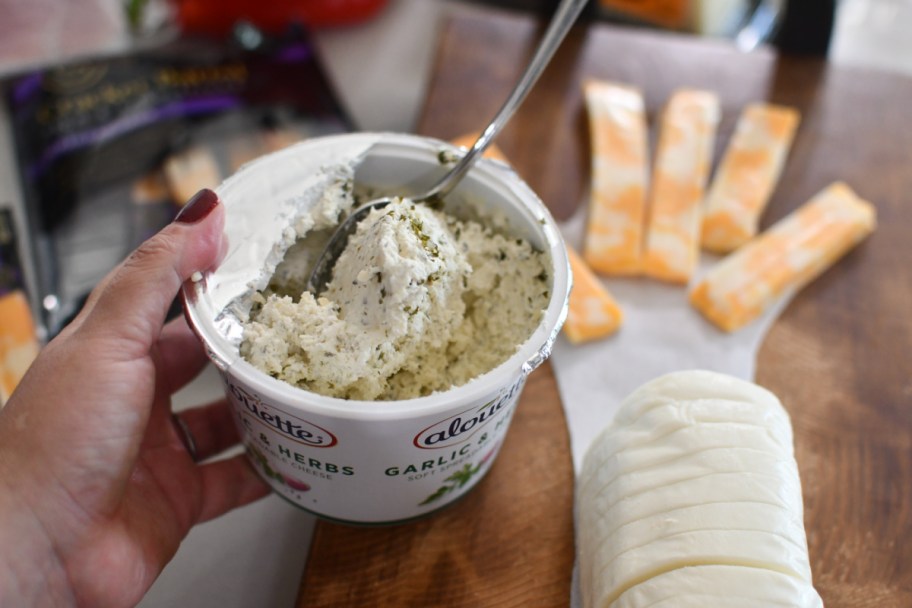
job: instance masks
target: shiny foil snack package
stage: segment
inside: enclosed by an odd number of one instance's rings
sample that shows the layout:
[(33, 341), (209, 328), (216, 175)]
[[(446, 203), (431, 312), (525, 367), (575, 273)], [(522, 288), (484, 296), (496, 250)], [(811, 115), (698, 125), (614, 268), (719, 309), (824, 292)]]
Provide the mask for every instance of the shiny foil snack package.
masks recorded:
[(157, 48), (48, 68), (12, 76), (0, 83), (0, 116), (8, 122), (0, 132), (0, 153), (15, 160), (19, 183), (3, 184), (7, 198), (20, 202), (27, 218), (29, 246), (22, 257), (34, 266), (33, 310), (44, 333), (53, 337), (76, 312), (96, 282), (140, 243), (170, 221), (188, 198), (202, 187), (213, 187), (252, 159), (309, 137), (349, 131), (352, 125), (323, 72), (311, 42), (300, 32), (280, 38), (265, 38), (254, 48), (230, 41), (222, 43), (201, 39), (181, 39)]

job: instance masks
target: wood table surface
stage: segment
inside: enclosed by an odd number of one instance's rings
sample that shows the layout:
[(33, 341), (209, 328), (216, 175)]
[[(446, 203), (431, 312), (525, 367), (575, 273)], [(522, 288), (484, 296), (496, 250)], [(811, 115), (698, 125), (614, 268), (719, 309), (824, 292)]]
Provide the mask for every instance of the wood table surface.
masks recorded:
[[(757, 381), (777, 394), (791, 413), (805, 502), (805, 518), (815, 584), (827, 606), (912, 606), (912, 252), (912, 78), (831, 65), (819, 59), (782, 57), (767, 49), (744, 55), (725, 42), (593, 24), (581, 24), (573, 31), (531, 95), (497, 141), (516, 168), (560, 220), (569, 216), (582, 198), (589, 176), (589, 139), (579, 83), (588, 76), (626, 82), (643, 90), (651, 125), (671, 92), (680, 86), (717, 90), (723, 109), (716, 150), (723, 150), (743, 105), (760, 99), (795, 106), (802, 112), (802, 121), (782, 178), (761, 224), (766, 227), (836, 179), (844, 180), (877, 208), (879, 227), (871, 238), (803, 290), (776, 322), (758, 354)], [(358, 528), (318, 522), (297, 606), (531, 607), (568, 605), (574, 553), (572, 506), (573, 476), (566, 427), (552, 369), (547, 363), (530, 378), (499, 458), (477, 489), (456, 505), (422, 521), (388, 528)], [(543, 26), (530, 17), (479, 9), (460, 11), (442, 26), (434, 72), (418, 131), (445, 139), (482, 128), (502, 103), (535, 46)]]

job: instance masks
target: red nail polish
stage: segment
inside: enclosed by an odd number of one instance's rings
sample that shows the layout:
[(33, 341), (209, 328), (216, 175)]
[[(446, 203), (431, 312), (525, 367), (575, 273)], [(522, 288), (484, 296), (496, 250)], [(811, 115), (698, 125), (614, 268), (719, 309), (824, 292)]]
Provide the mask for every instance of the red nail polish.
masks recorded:
[(195, 223), (200, 221), (206, 217), (220, 202), (216, 193), (209, 189), (202, 189), (188, 201), (175, 218), (175, 222), (188, 223)]

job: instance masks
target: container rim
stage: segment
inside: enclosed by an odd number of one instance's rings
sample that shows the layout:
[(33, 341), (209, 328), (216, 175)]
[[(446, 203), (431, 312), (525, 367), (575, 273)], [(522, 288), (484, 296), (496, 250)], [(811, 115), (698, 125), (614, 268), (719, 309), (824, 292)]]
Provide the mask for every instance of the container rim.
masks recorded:
[[(550, 300), (539, 324), (532, 333), (506, 361), (460, 386), (426, 396), (401, 400), (379, 401), (350, 400), (322, 395), (299, 388), (265, 374), (246, 361), (217, 331), (211, 319), (207, 319), (198, 303), (205, 299), (206, 272), (202, 281), (184, 283), (182, 290), (185, 316), (190, 327), (204, 345), (210, 358), (225, 376), (232, 377), (276, 403), (305, 413), (352, 420), (390, 420), (415, 417), (452, 411), (460, 404), (472, 404), (508, 388), (517, 380), (526, 376), (547, 359), (567, 314), (572, 277), (565, 245), (556, 221), (540, 199), (512, 168), (500, 161), (483, 158), (478, 161), (464, 179), (497, 184), (506, 188), (510, 195), (505, 202), (520, 209), (532, 220), (551, 259), (552, 283)], [(233, 180), (247, 168), (278, 161), (287, 156), (305, 153), (330, 141), (350, 140), (353, 145), (372, 143), (368, 155), (378, 146), (391, 146), (425, 154), (436, 162), (441, 149), (460, 153), (460, 148), (436, 138), (396, 133), (368, 133), (364, 132), (316, 137), (252, 161), (228, 180)]]

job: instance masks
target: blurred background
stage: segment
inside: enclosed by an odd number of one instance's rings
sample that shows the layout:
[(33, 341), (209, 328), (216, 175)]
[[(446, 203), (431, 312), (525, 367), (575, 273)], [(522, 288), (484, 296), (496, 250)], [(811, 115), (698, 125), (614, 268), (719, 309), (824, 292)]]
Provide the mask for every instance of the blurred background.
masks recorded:
[[(0, 178), (0, 202), (13, 209), (0, 216), (8, 275), (19, 279), (0, 286), (0, 294), (22, 284), (30, 306), (21, 297), (1, 308), (11, 318), (32, 312), (39, 341), (54, 335), (77, 312), (90, 289), (121, 258), (176, 213), (180, 205), (200, 187), (219, 182), (246, 161), (304, 137), (352, 129), (411, 131), (416, 123), (432, 67), (438, 27), (448, 14), (481, 6), (548, 17), (558, 0), (73, 0), (0, 0), (0, 76), (5, 104), (0, 109)], [(912, 0), (592, 0), (581, 18), (726, 40), (746, 53), (769, 44), (785, 52), (822, 56), (836, 63), (912, 72)], [(13, 250), (21, 251), (13, 269)]]
[[(239, 21), (251, 22), (267, 34), (281, 33), (293, 22), (309, 24), (326, 67), (359, 128), (407, 130), (412, 126), (431, 62), (436, 26), (447, 12), (472, 4), (485, 4), (509, 10), (548, 14), (558, 3), (554, 0), (283, 0), (265, 3), (254, 0), (34, 0), (0, 0), (0, 74), (88, 55), (117, 52), (159, 43), (182, 32), (202, 33), (220, 38), (230, 36)], [(746, 51), (765, 41), (791, 51), (827, 55), (834, 62), (912, 73), (912, 0), (612, 0), (593, 0), (584, 17), (731, 39)]]
[[(71, 319), (94, 284), (135, 246), (167, 222), (199, 187), (214, 186), (248, 160), (308, 136), (351, 130), (413, 131), (433, 68), (438, 29), (448, 15), (480, 7), (548, 16), (558, 3), (551, 0), (0, 0), (0, 407), (44, 341)], [(824, 57), (837, 64), (912, 73), (912, 0), (592, 0), (582, 19), (721, 39), (748, 53), (768, 44), (785, 52)], [(194, 529), (142, 606), (292, 606), (315, 520), (273, 497)], [(175, 398), (178, 409), (219, 398), (220, 382), (211, 369)]]

